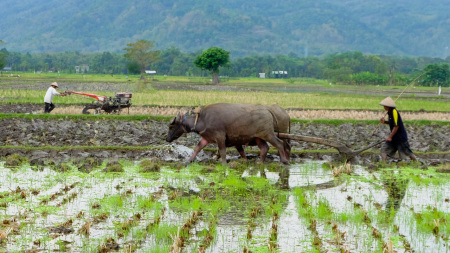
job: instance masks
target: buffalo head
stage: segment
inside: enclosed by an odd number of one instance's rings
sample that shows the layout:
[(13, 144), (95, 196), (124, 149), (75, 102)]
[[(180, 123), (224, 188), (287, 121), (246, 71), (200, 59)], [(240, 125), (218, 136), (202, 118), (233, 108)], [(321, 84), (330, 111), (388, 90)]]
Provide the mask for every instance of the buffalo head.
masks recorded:
[(186, 117), (179, 113), (178, 112), (177, 116), (172, 119), (170, 124), (169, 127), (168, 136), (167, 134), (166, 141), (168, 142), (172, 142), (172, 141), (177, 139), (186, 132), (185, 126), (183, 124)]

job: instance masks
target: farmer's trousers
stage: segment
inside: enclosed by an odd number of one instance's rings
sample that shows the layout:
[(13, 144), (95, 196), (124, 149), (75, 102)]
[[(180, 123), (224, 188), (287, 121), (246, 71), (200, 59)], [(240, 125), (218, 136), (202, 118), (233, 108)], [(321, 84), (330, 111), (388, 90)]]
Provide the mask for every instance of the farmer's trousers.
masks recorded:
[(45, 103), (45, 106), (44, 113), (50, 113), (55, 107), (56, 106), (52, 103)]

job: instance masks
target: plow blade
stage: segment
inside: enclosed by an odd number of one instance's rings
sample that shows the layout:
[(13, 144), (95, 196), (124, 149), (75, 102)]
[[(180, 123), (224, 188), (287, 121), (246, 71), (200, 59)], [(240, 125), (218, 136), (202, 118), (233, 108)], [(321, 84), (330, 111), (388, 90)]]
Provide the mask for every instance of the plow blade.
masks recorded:
[(364, 151), (380, 144), (385, 141), (384, 140), (378, 141), (374, 143), (373, 143), (366, 147), (359, 150), (354, 151), (352, 150), (343, 143), (338, 142), (331, 140), (315, 137), (308, 136), (298, 135), (283, 133), (277, 133), (277, 136), (282, 139), (287, 139), (314, 143), (329, 146), (337, 149), (340, 155), (344, 157), (346, 160), (350, 160), (356, 156), (360, 153)]

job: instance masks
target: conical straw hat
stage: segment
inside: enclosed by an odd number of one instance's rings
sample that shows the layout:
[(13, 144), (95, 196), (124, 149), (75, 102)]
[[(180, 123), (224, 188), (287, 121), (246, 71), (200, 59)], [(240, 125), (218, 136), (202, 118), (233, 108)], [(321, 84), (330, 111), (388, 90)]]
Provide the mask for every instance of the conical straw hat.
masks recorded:
[(396, 107), (395, 102), (389, 97), (386, 98), (380, 102), (380, 105), (389, 107), (394, 108)]

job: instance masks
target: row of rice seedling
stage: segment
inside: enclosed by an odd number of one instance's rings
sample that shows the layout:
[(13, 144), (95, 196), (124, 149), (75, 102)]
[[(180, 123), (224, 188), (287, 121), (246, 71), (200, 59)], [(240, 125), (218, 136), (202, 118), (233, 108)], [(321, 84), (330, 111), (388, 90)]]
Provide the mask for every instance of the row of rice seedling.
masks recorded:
[[(0, 218), (4, 224), (0, 224), (0, 237), (8, 251), (41, 250), (58, 250), (92, 252), (112, 250), (131, 251), (169, 252), (171, 245), (174, 252), (214, 252), (226, 249), (230, 251), (265, 252), (289, 251), (284, 245), (289, 237), (282, 233), (302, 233), (309, 226), (308, 246), (303, 251), (341, 250), (345, 251), (374, 251), (410, 249), (420, 250), (425, 248), (410, 239), (411, 234), (405, 231), (403, 219), (420, 235), (435, 235), (444, 243), (449, 234), (446, 225), (448, 205), (445, 197), (448, 190), (448, 176), (437, 176), (434, 170), (405, 169), (401, 176), (407, 177), (411, 183), (436, 189), (430, 199), (418, 199), (422, 202), (439, 202), (435, 208), (400, 211), (390, 208), (383, 211), (378, 197), (387, 191), (382, 183), (389, 175), (390, 167), (367, 175), (360, 167), (349, 174), (340, 173), (330, 188), (299, 188), (300, 184), (290, 191), (282, 183), (282, 168), (239, 160), (231, 162), (229, 167), (194, 163), (185, 168), (172, 164), (159, 164), (160, 170), (147, 170), (148, 163), (137, 163), (129, 161), (119, 161), (124, 167), (124, 172), (104, 172), (105, 163), (97, 167), (90, 174), (82, 173), (74, 165), (64, 172), (58, 172), (48, 169), (32, 171), (27, 165), (16, 170), (0, 168), (2, 187), (0, 201), (8, 200), (6, 207), (0, 207)], [(308, 224), (304, 227), (287, 230), (292, 224), (283, 218), (288, 215), (287, 206), (291, 203), (290, 196), (296, 197), (298, 215)], [(295, 183), (292, 177), (305, 177), (305, 185), (315, 184), (313, 178), (322, 176), (307, 172), (297, 175), (288, 175), (287, 183)], [(327, 172), (333, 180), (333, 171), (329, 168)], [(30, 173), (33, 178), (20, 178)], [(275, 175), (280, 178), (274, 181), (270, 177)], [(177, 243), (183, 237), (183, 246)], [(55, 209), (38, 209), (49, 206)], [(423, 221), (417, 220), (419, 212)], [(426, 240), (420, 236), (417, 241)], [(310, 165), (312, 171), (318, 169)], [(401, 181), (396, 175), (397, 184)], [(304, 243), (297, 240), (294, 244)]]
[[(277, 92), (273, 93), (265, 92), (246, 92), (224, 91), (185, 91), (159, 90), (148, 93), (138, 92), (133, 93), (132, 104), (142, 106), (146, 105), (159, 106), (177, 106), (175, 107), (205, 105), (224, 102), (229, 103), (241, 103), (242, 101), (253, 104), (277, 104), (284, 108), (314, 109), (373, 110), (380, 110), (379, 102), (383, 99), (384, 96), (344, 94), (336, 95), (313, 93), (289, 93)], [(4, 89), (0, 89), (0, 97), (5, 98), (0, 101), (1, 104), (34, 103), (43, 103), (43, 98), (45, 91), (39, 92), (32, 90)], [(429, 111), (446, 112), (450, 111), (450, 105), (444, 101), (434, 100), (436, 99), (422, 100), (418, 103), (414, 98), (403, 98), (397, 101), (397, 107), (409, 111)], [(56, 97), (54, 103), (57, 104), (79, 104), (88, 103), (94, 100), (83, 96), (79, 96), (73, 95), (65, 97)], [(113, 96), (105, 92), (90, 92), (98, 95)]]

